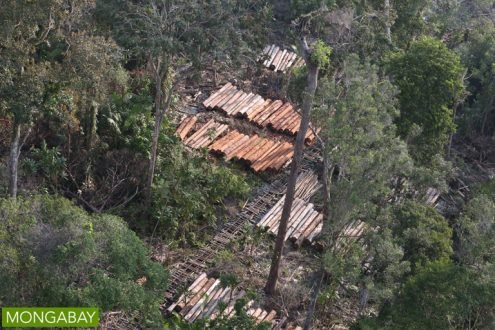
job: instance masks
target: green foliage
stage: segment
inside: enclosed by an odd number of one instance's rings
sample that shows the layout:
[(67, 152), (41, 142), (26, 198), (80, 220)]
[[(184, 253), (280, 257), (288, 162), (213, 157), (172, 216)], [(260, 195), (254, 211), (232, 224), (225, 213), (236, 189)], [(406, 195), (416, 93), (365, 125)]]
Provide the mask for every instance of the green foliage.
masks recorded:
[[(479, 194), (468, 203), (465, 210), (458, 220), (456, 230), (457, 235), (460, 241), (459, 256), (462, 263), (474, 266), (481, 269), (495, 265), (495, 194), (493, 189), (490, 194)], [(484, 191), (490, 189), (485, 187)]]
[[(163, 267), (148, 260), (146, 247), (120, 218), (108, 215), (91, 216), (62, 197), (35, 196), (28, 199), (0, 199), (0, 247), (2, 251), (0, 258), (0, 304), (14, 306), (98, 306), (102, 312), (113, 310), (123, 310), (133, 314), (143, 326), (156, 326), (161, 319), (158, 307), (163, 298), (162, 294), (166, 287), (166, 277)], [(137, 280), (144, 277), (146, 282), (138, 285)]]
[[(44, 88), (49, 79), (51, 67), (47, 62), (35, 65), (31, 65), (25, 68), (22, 74), (16, 73), (16, 69), (6, 65), (0, 72), (0, 80), (3, 80), (0, 84), (0, 93), (2, 96), (0, 103), (0, 111), (6, 113), (8, 116), (13, 118), (15, 123), (23, 124), (26, 123), (31, 123), (39, 112), (39, 108), (43, 102)], [(4, 62), (0, 54), (0, 66)]]
[(234, 275), (230, 274), (225, 274), (219, 277), (221, 287), (225, 288), (230, 287), (236, 287), (238, 286), (240, 282), (238, 278)]
[(366, 239), (366, 242), (369, 246), (369, 255), (370, 261), (368, 265), (368, 273), (363, 276), (363, 280), (370, 293), (370, 298), (379, 305), (391, 299), (394, 295), (404, 279), (404, 275), (410, 271), (410, 263), (404, 260), (404, 252), (401, 246), (396, 243), (389, 228), (374, 233), (370, 233)]
[[(422, 258), (421, 262), (415, 264), (416, 268), (415, 273), (409, 277), (395, 298), (383, 306), (378, 317), (359, 320), (354, 329), (408, 329), (412, 328), (423, 329), (484, 329), (492, 328), (495, 320), (495, 302), (493, 298), (495, 291), (494, 247), (495, 243), (495, 207), (493, 191), (491, 195), (479, 194), (468, 203), (465, 210), (454, 226), (456, 239), (456, 259), (460, 262), (456, 265), (448, 258), (450, 250), (449, 242), (445, 236), (452, 231), (445, 226), (445, 220), (441, 219), (431, 210), (424, 206), (407, 203), (394, 213), (400, 219), (407, 219), (408, 224), (414, 223), (415, 235), (409, 235), (410, 226), (399, 234), (399, 242), (405, 245), (406, 256), (412, 254), (415, 259)], [(414, 237), (414, 245), (405, 240), (403, 236)], [(418, 226), (422, 221), (426, 226)]]
[[(407, 51), (391, 54), (388, 59), (389, 72), (395, 77), (395, 82), (400, 90), (399, 98), (400, 104), (400, 117), (397, 121), (399, 134), (407, 140), (415, 160), (420, 164), (429, 164), (434, 155), (442, 153), (450, 133), (454, 132), (453, 112), (450, 106), (457, 101), (463, 90), (463, 83), (461, 75), (463, 71), (459, 56), (451, 52), (441, 41), (431, 38), (425, 37), (413, 43)], [(420, 126), (421, 134), (412, 137), (414, 125)]]
[(109, 103), (101, 110), (98, 131), (101, 141), (107, 144), (110, 149), (119, 149), (126, 148), (132, 151), (145, 155), (149, 153), (151, 143), (150, 139), (151, 135), (152, 119), (151, 115), (152, 103), (151, 97), (147, 94), (138, 94), (128, 93), (124, 95), (114, 94)]
[[(390, 185), (391, 179), (412, 173), (412, 163), (405, 145), (396, 135), (393, 120), (397, 114), (395, 95), (396, 91), (390, 82), (379, 77), (377, 68), (366, 62), (362, 64), (357, 56), (351, 55), (344, 61), (344, 65), (338, 79), (334, 77), (323, 79), (320, 83), (313, 120), (321, 129), (320, 136), (324, 142), (329, 163), (336, 167), (339, 176), (329, 175), (331, 196), (328, 207), (328, 218), (324, 223), (324, 233), (323, 244), (330, 246), (338, 244), (336, 240), (341, 229), (356, 219), (362, 219), (373, 228), (381, 228), (375, 234), (372, 230), (354, 248), (343, 254), (327, 251), (324, 264), (328, 271), (341, 277), (342, 282), (352, 284), (368, 290), (370, 298), (377, 302), (392, 298), (404, 275), (409, 271), (409, 262), (403, 260), (404, 253), (387, 227), (388, 201), (393, 192)], [(362, 262), (364, 257), (369, 261), (364, 270)], [(366, 251), (361, 250), (363, 245), (367, 247)]]
[(230, 263), (235, 260), (236, 260), (236, 258), (235, 254), (230, 251), (226, 249), (224, 250), (218, 251), (218, 252), (215, 257), (215, 259), (214, 261), (216, 265), (221, 265), (226, 263)]
[(38, 173), (36, 174), (42, 175), (47, 182), (55, 188), (60, 183), (60, 179), (63, 179), (66, 175), (65, 168), (66, 170), (66, 161), (59, 151), (57, 147), (51, 148), (47, 147), (47, 145), (44, 140), (40, 148), (32, 149), (28, 159), (25, 160), (25, 164), (29, 167), (29, 171), (33, 174)]
[(394, 220), (395, 224), (392, 225), (394, 236), (396, 236), (398, 243), (404, 250), (404, 260), (410, 261), (413, 272), (418, 266), (423, 265), (431, 261), (448, 260), (452, 255), (452, 231), (446, 219), (441, 216), (434, 208), (413, 202), (407, 202), (399, 206), (394, 211)]
[(409, 279), (401, 293), (397, 298), (388, 308), (382, 311), (378, 319), (361, 320), (355, 328), (360, 329), (462, 329), (470, 328), (474, 329), (489, 328), (493, 326), (493, 315), (495, 288), (495, 277), (488, 277), (476, 271), (458, 266), (448, 261), (437, 261), (422, 267), (417, 275)]
[(463, 63), (468, 68), (468, 84), (467, 88), (470, 94), (466, 108), (463, 113), (461, 125), (465, 134), (471, 137), (493, 135), (495, 131), (495, 69), (493, 65), (493, 59), (495, 56), (495, 29), (492, 24), (488, 24), (470, 32), (468, 41), (459, 46)]
[(294, 0), (290, 2), (290, 6), (292, 18), (296, 18), (300, 16), (305, 15), (312, 12), (322, 8), (332, 8), (336, 4), (336, 0)]
[(25, 1), (13, 1), (7, 0), (2, 2), (2, 9), (0, 13), (0, 20), (3, 26), (0, 32), (0, 43), (2, 50), (0, 54), (0, 93), (3, 97), (0, 101), (0, 113), (4, 112), (13, 117), (16, 123), (30, 123), (39, 112), (46, 86), (52, 79), (56, 69), (54, 64), (39, 56), (39, 47), (53, 36), (56, 25), (64, 14), (57, 0)]
[[(154, 0), (134, 1), (114, 0), (110, 1), (96, 1), (96, 14), (100, 23), (110, 28), (112, 34), (117, 42), (142, 60), (151, 56), (161, 56), (165, 65), (178, 66), (190, 61), (196, 66), (200, 65), (204, 56), (209, 55), (230, 62), (246, 50), (244, 42), (247, 40), (255, 44), (255, 38), (251, 33), (252, 29), (259, 32), (264, 23), (269, 17), (269, 2), (265, 0), (242, 2), (216, 0), (207, 2), (194, 0), (174, 1), (163, 2)], [(246, 24), (257, 19), (257, 24), (250, 26)]]
[(428, 5), (434, 1), (429, 0), (397, 0), (392, 2), (396, 17), (392, 29), (392, 33), (394, 41), (400, 48), (404, 49), (408, 47), (410, 43), (422, 35), (426, 31), (425, 12)]
[(292, 68), (289, 73), (284, 76), (284, 91), (291, 100), (296, 103), (302, 104), (304, 91), (307, 84), (307, 79), (308, 71), (306, 66), (300, 66), (302, 67)]
[(338, 169), (339, 179), (332, 181), (329, 219), (339, 228), (357, 218), (367, 219), (372, 218), (377, 206), (391, 195), (390, 180), (398, 176), (410, 173), (412, 169), (412, 162), (407, 152), (405, 144), (396, 137), (393, 120), (397, 114), (395, 94), (396, 90), (388, 80), (382, 80), (378, 75), (378, 69), (368, 63), (361, 64), (357, 56), (351, 55), (345, 60), (339, 80), (332, 76), (321, 80), (316, 100), (313, 122), (322, 129), (319, 135), (324, 141), (328, 159)]
[(323, 69), (327, 68), (330, 64), (330, 57), (332, 53), (332, 48), (325, 43), (325, 42), (321, 40), (317, 40), (312, 46), (311, 50), (310, 61), (316, 66), (322, 69)]
[[(220, 166), (213, 164), (203, 157), (195, 156), (188, 154), (175, 136), (173, 128), (169, 127), (162, 137), (159, 163), (154, 186), (154, 197), (153, 218), (157, 221), (156, 233), (170, 240), (176, 240), (181, 243), (195, 244), (204, 239), (207, 233), (206, 229), (216, 223), (224, 201), (228, 198), (231, 202), (246, 195), (250, 189), (242, 174), (235, 173), (227, 167)], [(145, 230), (153, 231), (153, 227)], [(154, 222), (149, 226), (155, 226)]]
[(362, 261), (364, 257), (362, 247), (357, 243), (351, 243), (349, 247), (345, 251), (337, 251), (331, 250), (324, 253), (322, 261), (324, 270), (331, 276), (325, 284), (325, 288), (320, 294), (318, 298), (318, 303), (323, 305), (328, 304), (337, 298), (336, 293), (341, 281), (352, 284), (359, 282), (362, 274), (361, 269)]

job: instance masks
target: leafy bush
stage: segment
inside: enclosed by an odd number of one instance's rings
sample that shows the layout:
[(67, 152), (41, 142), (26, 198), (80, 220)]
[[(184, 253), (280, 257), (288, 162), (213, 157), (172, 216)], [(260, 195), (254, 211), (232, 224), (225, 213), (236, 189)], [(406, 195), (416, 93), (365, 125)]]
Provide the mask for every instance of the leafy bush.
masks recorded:
[(495, 288), (495, 282), (477, 271), (456, 265), (449, 261), (438, 261), (429, 264), (419, 270), (418, 274), (410, 278), (397, 298), (385, 309), (381, 311), (379, 318), (361, 320), (353, 329), (485, 329), (492, 328)]
[(291, 9), (292, 17), (295, 18), (299, 16), (307, 14), (311, 12), (319, 9), (323, 7), (327, 7), (330, 8), (334, 6), (336, 2), (335, 0), (294, 0), (290, 2), (291, 4)]
[(145, 155), (149, 152), (151, 141), (151, 134), (152, 120), (151, 113), (152, 101), (149, 95), (145, 94), (142, 95), (129, 93), (123, 96), (115, 94), (107, 106), (101, 111), (98, 130), (101, 138), (111, 149), (118, 149), (127, 148), (131, 150)]
[(318, 39), (312, 47), (312, 51), (310, 59), (312, 63), (323, 69), (327, 68), (330, 64), (330, 57), (332, 53), (332, 48), (323, 41)]
[[(400, 90), (399, 98), (401, 114), (397, 121), (398, 132), (410, 145), (413, 157), (420, 164), (428, 165), (436, 154), (442, 153), (450, 135), (455, 129), (453, 122), (453, 110), (449, 107), (456, 102), (465, 90), (461, 77), (463, 70), (459, 56), (448, 48), (439, 40), (429, 37), (423, 37), (413, 43), (407, 51), (391, 54), (387, 60), (389, 65), (389, 73), (394, 76), (396, 84)], [(417, 125), (421, 130), (420, 134), (413, 134), (413, 129)]]
[(31, 152), (30, 157), (23, 161), (23, 167), (29, 173), (35, 174), (36, 173), (40, 175), (50, 184), (54, 186), (60, 183), (60, 179), (63, 179), (66, 175), (65, 171), (66, 167), (66, 161), (57, 147), (49, 148), (44, 140), (41, 147), (32, 149)]
[(217, 220), (217, 212), (219, 207), (221, 208), (225, 199), (235, 199), (243, 197), (248, 193), (249, 187), (242, 176), (236, 174), (228, 168), (214, 165), (203, 157), (192, 156), (184, 152), (182, 146), (170, 138), (162, 144), (160, 163), (154, 185), (154, 202), (153, 215), (157, 222), (157, 229), (159, 234), (168, 239), (176, 239), (180, 242), (194, 244), (205, 234), (204, 229), (215, 224)]
[(393, 226), (393, 232), (404, 251), (404, 259), (410, 262), (413, 271), (418, 265), (437, 260), (448, 260), (452, 255), (452, 231), (446, 219), (431, 207), (412, 202), (408, 202), (396, 208), (394, 214), (396, 222)]
[(64, 198), (45, 196), (35, 196), (29, 199), (0, 199), (0, 250), (0, 305), (23, 306), (97, 306), (103, 312), (111, 310), (123, 310), (133, 314), (139, 322), (145, 326), (155, 325), (162, 320), (158, 309), (163, 293), (166, 288), (166, 275), (162, 266), (149, 260), (145, 246), (120, 218), (109, 215), (91, 216)]

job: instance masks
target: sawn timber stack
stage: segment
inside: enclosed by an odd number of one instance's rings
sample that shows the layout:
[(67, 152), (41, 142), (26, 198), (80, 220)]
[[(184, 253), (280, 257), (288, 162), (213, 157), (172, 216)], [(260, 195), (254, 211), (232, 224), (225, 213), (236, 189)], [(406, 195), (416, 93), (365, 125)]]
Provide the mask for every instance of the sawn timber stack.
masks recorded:
[[(209, 278), (206, 273), (202, 273), (189, 287), (186, 292), (179, 297), (177, 301), (168, 307), (167, 312), (178, 312), (186, 321), (190, 323), (200, 319), (208, 319), (213, 320), (220, 316), (228, 318), (234, 316), (236, 312), (234, 306), (237, 300), (245, 296), (246, 292), (242, 289), (222, 286), (219, 279)], [(252, 307), (255, 303), (252, 301), (248, 301), (246, 313), (255, 319), (257, 324), (264, 322), (271, 324), (270, 328), (277, 326), (276, 317), (276, 312), (273, 310), (269, 312), (261, 308)], [(222, 302), (226, 307), (223, 311), (219, 310)]]
[[(202, 103), (208, 109), (216, 109), (229, 116), (236, 116), (245, 118), (259, 127), (269, 127), (278, 132), (286, 133), (293, 136), (297, 134), (301, 123), (301, 116), (290, 102), (285, 102), (278, 100), (265, 99), (259, 95), (251, 93), (246, 93), (230, 83), (229, 82)], [(316, 137), (312, 127), (311, 127), (306, 134), (305, 138), (306, 142), (310, 143), (314, 141)]]
[[(294, 147), (292, 143), (274, 139), (262, 137), (256, 134), (250, 135), (243, 134), (236, 130), (232, 129), (227, 124), (221, 124), (213, 120), (213, 119), (204, 124), (199, 124), (197, 130), (188, 137), (197, 121), (187, 116), (178, 127), (177, 132), (186, 145), (192, 148), (200, 148), (205, 147), (213, 152), (225, 155), (226, 160), (237, 159), (246, 161), (253, 170), (257, 172), (269, 170), (278, 170), (285, 166), (292, 159)], [(228, 131), (228, 133), (221, 137), (220, 136)]]
[(289, 50), (283, 49), (275, 45), (267, 45), (263, 50), (259, 60), (264, 66), (274, 71), (279, 72), (285, 72), (292, 67), (296, 68), (304, 65), (304, 60), (300, 57), (294, 52)]

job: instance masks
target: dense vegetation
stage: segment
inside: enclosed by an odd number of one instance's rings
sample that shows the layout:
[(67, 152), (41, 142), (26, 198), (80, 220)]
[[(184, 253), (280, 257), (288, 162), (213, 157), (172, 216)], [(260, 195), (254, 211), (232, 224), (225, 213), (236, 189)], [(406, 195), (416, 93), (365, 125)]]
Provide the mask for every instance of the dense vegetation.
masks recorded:
[[(254, 175), (235, 163), (229, 164), (203, 150), (189, 151), (174, 133), (178, 115), (197, 110), (202, 91), (209, 93), (231, 77), (243, 81), (265, 97), (288, 99), (300, 107), (303, 118), (320, 128), (315, 146), (323, 162), (315, 167), (323, 186), (315, 201), (324, 218), (323, 231), (308, 257), (318, 266), (301, 284), (313, 297), (301, 297), (297, 310), (284, 309), (290, 321), (306, 319), (305, 328), (329, 328), (336, 319), (352, 314), (344, 323), (356, 329), (487, 329), (495, 327), (495, 148), (495, 6), (493, 1), (421, 0), (202, 1), (146, 0), (4, 0), (0, 1), (0, 239), (0, 306), (98, 306), (103, 312), (122, 311), (133, 326), (177, 328), (244, 329), (267, 326), (256, 323), (241, 310), (247, 301), (238, 301), (236, 317), (186, 324), (175, 316), (165, 321), (159, 310), (167, 284), (167, 265), (151, 261), (151, 250), (159, 246), (176, 255), (205, 244), (233, 211), (239, 208), (265, 176)], [(255, 60), (267, 43), (294, 46), (307, 65), (283, 74), (267, 74)], [(277, 285), (285, 233), (280, 230), (266, 287), (267, 304), (278, 304)], [(356, 220), (364, 222), (366, 230), (360, 239), (340, 249), (339, 236), (343, 227)], [(295, 178), (305, 140), (296, 138), (296, 153), (289, 177)], [(424, 197), (433, 188), (444, 194), (438, 206), (427, 204)], [(292, 184), (290, 178), (286, 208), (290, 210)], [(343, 300), (354, 307), (344, 313)]]
[[(90, 215), (64, 198), (39, 195), (26, 198), (0, 200), (2, 226), (0, 230), (2, 256), (0, 260), (2, 267), (0, 278), (1, 305), (15, 306), (96, 306), (104, 310), (123, 310), (136, 313), (135, 317), (144, 325), (148, 326), (160, 324), (161, 315), (156, 307), (162, 299), (162, 291), (166, 283), (166, 275), (162, 265), (149, 261), (146, 248), (134, 232), (128, 229), (122, 219), (111, 215)], [(145, 280), (139, 284), (139, 279)]]

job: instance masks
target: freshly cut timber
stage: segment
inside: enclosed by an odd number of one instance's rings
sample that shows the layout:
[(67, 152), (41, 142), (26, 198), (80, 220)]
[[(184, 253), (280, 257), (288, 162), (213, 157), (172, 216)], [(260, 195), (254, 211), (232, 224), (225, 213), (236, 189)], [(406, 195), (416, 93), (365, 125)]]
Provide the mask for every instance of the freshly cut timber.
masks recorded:
[(183, 119), (183, 120), (177, 129), (177, 133), (181, 140), (184, 140), (193, 127), (194, 125), (197, 121), (197, 117), (193, 116), (191, 116)]
[(211, 151), (225, 155), (227, 160), (234, 159), (240, 159), (248, 162), (252, 169), (258, 172), (268, 170), (278, 170), (284, 166), (293, 156), (293, 145), (287, 142), (283, 142), (261, 137), (257, 135), (249, 136), (234, 130), (216, 141), (209, 147)]
[[(295, 198), (292, 207), (285, 240), (290, 240), (299, 246), (306, 240), (310, 242), (321, 232), (323, 216), (315, 210), (313, 204), (307, 202), (321, 186), (318, 182), (317, 175), (310, 171), (301, 173), (298, 177), (296, 183)], [(258, 227), (265, 228), (271, 233), (276, 235), (279, 227), (285, 196), (284, 196), (269, 210), (257, 224)]]
[[(215, 319), (220, 316), (229, 318), (235, 315), (236, 312), (234, 308), (236, 301), (246, 295), (245, 291), (237, 288), (227, 287), (222, 286), (219, 279), (209, 278), (206, 273), (202, 273), (176, 301), (168, 307), (167, 312), (171, 313), (175, 311), (181, 315), (185, 321), (191, 323), (200, 319)], [(276, 312), (273, 310), (269, 312), (261, 308), (257, 308), (253, 307), (255, 301), (249, 301), (246, 306), (246, 313), (255, 319), (257, 323), (266, 322), (270, 324), (270, 328), (275, 328), (278, 323), (276, 319)], [(219, 309), (220, 305), (228, 306), (222, 311)]]
[[(203, 102), (204, 106), (209, 109), (216, 109), (230, 116), (237, 116), (245, 118), (260, 127), (270, 127), (276, 131), (293, 135), (297, 135), (301, 121), (301, 116), (291, 103), (278, 100), (265, 99), (259, 95), (251, 93), (246, 93), (238, 89), (229, 82)], [(316, 137), (313, 129), (309, 129), (306, 135), (306, 141), (312, 143)]]
[(192, 135), (183, 142), (191, 148), (197, 148), (206, 147), (225, 131), (226, 131), (229, 125), (222, 124), (215, 122), (213, 119), (208, 122)]
[[(293, 202), (292, 208), (285, 239), (288, 239), (292, 241), (297, 245), (301, 245), (304, 240), (308, 240), (310, 243), (321, 231), (323, 216), (314, 209), (314, 205), (296, 197)], [(263, 228), (267, 228), (270, 233), (277, 235), (285, 199), (285, 195), (275, 205), (260, 221), (256, 226)]]
[(186, 137), (192, 130), (193, 126), (197, 126), (195, 117), (186, 117), (181, 123), (177, 129), (177, 133), (188, 147), (195, 148), (200, 148), (207, 147), (210, 151), (223, 154), (227, 160), (234, 159), (245, 160), (254, 171), (279, 170), (288, 164), (292, 158), (293, 154), (293, 145), (292, 143), (261, 137), (255, 134), (250, 136), (241, 133), (236, 130), (231, 130), (228, 125), (219, 123), (212, 119), (206, 123), (202, 124), (193, 134), (186, 138)]
[(296, 54), (296, 53), (286, 49), (283, 49), (275, 45), (268, 45), (263, 49), (262, 54), (259, 58), (258, 61), (262, 63), (266, 67), (274, 71), (279, 72), (285, 72), (292, 67), (299, 67), (304, 65), (304, 60)]

